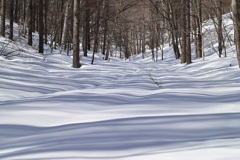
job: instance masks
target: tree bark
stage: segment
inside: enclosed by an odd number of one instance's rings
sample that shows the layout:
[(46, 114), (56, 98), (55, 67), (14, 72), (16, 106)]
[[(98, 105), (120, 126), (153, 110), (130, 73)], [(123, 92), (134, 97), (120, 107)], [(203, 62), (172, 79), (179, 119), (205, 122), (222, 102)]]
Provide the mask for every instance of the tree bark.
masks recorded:
[(103, 45), (102, 54), (105, 55), (106, 47), (107, 40), (108, 26), (108, 22), (107, 18), (109, 13), (108, 14), (109, 10), (109, 0), (105, 0), (105, 5), (104, 9), (105, 11), (104, 16), (105, 14), (104, 23), (104, 32)]
[(18, 12), (19, 6), (18, 8), (19, 3), (18, 5), (19, 1), (20, 0), (15, 0), (14, 14), (14, 20), (17, 24), (18, 22)]
[(217, 7), (218, 12), (218, 16), (217, 20), (218, 18), (218, 24), (217, 22), (218, 26), (218, 32), (217, 30), (218, 38), (218, 45), (219, 57), (223, 56), (222, 55), (223, 47), (223, 29), (222, 25), (223, 21), (222, 23), (223, 19), (222, 21), (223, 9), (223, 4), (222, 0), (218, 0), (218, 9)]
[(204, 54), (203, 51), (204, 53), (203, 49), (203, 45), (202, 30), (202, 0), (198, 0), (198, 19), (197, 23), (198, 33), (198, 48), (197, 46), (198, 50), (198, 57), (203, 57)]
[(81, 67), (79, 60), (80, 62), (79, 55), (79, 12), (80, 0), (74, 0), (74, 5), (73, 26), (73, 68), (80, 68), (80, 65)]
[(44, 7), (43, 9), (43, 0), (39, 0), (39, 10), (37, 11), (39, 11), (38, 15), (39, 13), (38, 17), (39, 15), (38, 19), (39, 17), (39, 30), (38, 28), (39, 32), (39, 53), (44, 53), (44, 20), (43, 22), (44, 17), (42, 16), (44, 16), (43, 11)]
[(33, 24), (32, 26), (33, 22), (33, 5), (32, 0), (29, 0), (28, 11), (29, 9), (29, 15), (28, 30), (28, 45), (32, 46), (32, 34), (33, 28), (32, 30)]
[(9, 39), (13, 40), (13, 29), (14, 15), (14, 0), (11, 0), (9, 4), (9, 8), (10, 22), (10, 28)]
[(69, 13), (70, 12), (69, 9), (70, 2), (68, 1), (66, 1), (65, 8), (64, 16), (63, 29), (62, 38), (61, 42), (61, 46), (64, 46), (65, 49), (66, 44), (66, 40), (68, 27)]
[(191, 12), (190, 14), (191, 10), (191, 2), (190, 0), (186, 0), (187, 4), (186, 5), (186, 63), (188, 64), (192, 63), (191, 58), (191, 36), (190, 38), (191, 32), (191, 14), (190, 16)]
[(186, 41), (187, 41), (186, 37), (187, 39), (186, 35), (187, 29), (186, 31), (187, 27), (186, 23), (187, 19), (186, 16), (187, 12), (186, 10), (187, 0), (182, 0), (182, 7), (181, 5), (182, 9), (182, 48), (181, 59), (181, 63), (186, 63), (186, 55), (187, 49), (186, 51), (187, 46)]
[(235, 38), (235, 43), (237, 52), (237, 56), (239, 65), (240, 68), (240, 0), (232, 0), (232, 9), (234, 22)]
[(1, 36), (5, 37), (5, 27), (6, 13), (6, 0), (2, 0), (1, 5), (2, 5), (1, 8)]
[(90, 11), (89, 0), (85, 0), (85, 22), (84, 33), (85, 31), (84, 36), (84, 48), (83, 46), (84, 50), (84, 56), (87, 57), (88, 49), (89, 51), (91, 47), (89, 46), (91, 45), (90, 42)]
[(100, 4), (101, 6), (101, 2), (102, 1), (98, 0), (98, 6), (96, 18), (96, 25), (94, 35), (95, 33), (94, 39), (94, 43), (93, 52), (91, 64), (92, 64), (94, 63), (95, 53), (99, 52), (98, 51), (99, 34), (100, 24), (100, 19), (101, 9)]
[(48, 4), (49, 0), (44, 0), (44, 37), (45, 35), (44, 39), (44, 43), (47, 44), (48, 42), (48, 24), (47, 19), (48, 21), (47, 17), (48, 19)]

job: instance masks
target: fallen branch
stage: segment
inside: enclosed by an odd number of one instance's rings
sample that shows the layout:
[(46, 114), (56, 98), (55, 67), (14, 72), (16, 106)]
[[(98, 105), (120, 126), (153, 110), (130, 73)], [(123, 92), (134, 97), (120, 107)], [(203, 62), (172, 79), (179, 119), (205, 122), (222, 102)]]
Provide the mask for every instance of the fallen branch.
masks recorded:
[(159, 82), (158, 82), (153, 78), (152, 73), (151, 75), (152, 70), (148, 71), (146, 69), (146, 73), (147, 75), (151, 80), (152, 81), (159, 87), (157, 88), (162, 88), (162, 87)]

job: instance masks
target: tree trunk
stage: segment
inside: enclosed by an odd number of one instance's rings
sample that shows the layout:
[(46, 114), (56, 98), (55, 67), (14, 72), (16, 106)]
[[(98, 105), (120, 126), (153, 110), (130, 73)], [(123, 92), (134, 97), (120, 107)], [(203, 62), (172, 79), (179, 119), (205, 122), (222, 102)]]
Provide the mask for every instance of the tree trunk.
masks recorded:
[(47, 20), (48, 14), (48, 4), (49, 0), (45, 0), (44, 3), (44, 37), (45, 35), (44, 39), (44, 43), (47, 44), (48, 42), (48, 23), (47, 22), (48, 18)]
[(145, 17), (143, 20), (143, 29), (141, 35), (142, 33), (142, 57), (144, 60), (145, 56), (146, 48), (145, 47), (146, 43), (145, 45), (146, 41), (146, 35), (145, 34), (146, 30), (145, 21)]
[(28, 27), (28, 45), (32, 46), (32, 34), (33, 28), (32, 30), (33, 24), (32, 26), (33, 22), (33, 5), (32, 0), (29, 0), (28, 8), (29, 12), (29, 16)]
[(107, 38), (108, 24), (108, 20), (107, 19), (109, 12), (108, 14), (109, 10), (109, 0), (105, 0), (105, 5), (104, 9), (105, 11), (104, 26), (104, 34), (103, 45), (102, 54), (105, 55), (106, 48)]
[(198, 48), (197, 46), (198, 52), (198, 57), (203, 57), (204, 52), (203, 49), (203, 45), (202, 30), (202, 0), (198, 0), (198, 19), (197, 23), (198, 33), (197, 32), (198, 36), (197, 35), (198, 39)]
[(37, 9), (36, 5), (36, 1), (34, 0), (32, 2), (32, 31), (35, 32), (36, 30), (36, 20), (37, 22), (36, 14), (37, 16), (36, 7)]
[(90, 50), (90, 11), (89, 0), (85, 0), (85, 20), (84, 35), (84, 43), (85, 41), (84, 46), (84, 56), (87, 57), (88, 50)]
[(6, 0), (2, 0), (1, 5), (2, 5), (1, 8), (1, 36), (5, 37), (5, 26), (6, 12)]
[(222, 20), (223, 10), (222, 6), (223, 6), (222, 2), (223, 4), (222, 0), (218, 0), (218, 9), (217, 7), (218, 11), (218, 16), (217, 20), (218, 18), (218, 24), (217, 22), (218, 26), (218, 32), (217, 30), (218, 38), (218, 45), (219, 57), (223, 56), (222, 55), (223, 45), (223, 33)]
[(14, 15), (14, 20), (17, 24), (18, 22), (18, 10), (19, 8), (18, 7), (19, 3), (18, 5), (19, 1), (20, 0), (15, 0), (15, 4)]
[(73, 68), (80, 68), (80, 65), (81, 67), (79, 60), (80, 62), (79, 55), (79, 12), (80, 0), (74, 0), (74, 5), (73, 26)]
[(44, 9), (43, 6), (43, 0), (39, 0), (39, 11), (38, 9), (39, 13), (38, 12), (39, 16), (38, 14), (39, 18), (39, 30), (38, 28), (39, 32), (39, 53), (44, 53), (44, 37), (43, 39), (44, 35), (44, 25), (43, 18), (44, 20), (43, 9)]
[(26, 35), (27, 27), (27, 22), (28, 24), (26, 16), (26, 9), (25, 11), (26, 7), (26, 0), (23, 0), (21, 4), (20, 2), (21, 8), (20, 6), (21, 10), (21, 14), (19, 15), (21, 15), (21, 19), (22, 27), (21, 33), (24, 37)]
[(240, 0), (232, 0), (232, 9), (234, 21), (235, 38), (235, 43), (237, 52), (237, 56), (239, 65), (240, 68)]
[(65, 8), (64, 17), (63, 30), (61, 44), (62, 48), (64, 45), (64, 49), (66, 45), (66, 41), (68, 26), (69, 13), (69, 9), (70, 1), (66, 1), (65, 7), (67, 8)]
[(10, 22), (10, 28), (9, 39), (13, 40), (13, 29), (14, 15), (14, 0), (11, 0), (9, 4), (9, 8)]
[(187, 3), (186, 8), (186, 63), (188, 64), (192, 63), (191, 58), (191, 36), (190, 38), (191, 32), (191, 14), (190, 16), (191, 12), (191, 2), (190, 0), (186, 0)]
[(96, 22), (95, 33), (94, 33), (95, 35), (94, 40), (94, 44), (93, 51), (92, 60), (91, 64), (95, 63), (94, 62), (94, 59), (95, 53), (99, 52), (98, 51), (98, 47), (99, 35), (100, 23), (101, 6), (100, 8), (101, 3), (100, 0), (98, 0), (98, 8), (96, 18)]
[(186, 51), (187, 46), (186, 41), (187, 41), (186, 37), (187, 39), (186, 34), (187, 30), (185, 29), (187, 28), (186, 21), (187, 21), (186, 17), (187, 11), (185, 10), (187, 10), (186, 6), (187, 4), (187, 0), (182, 0), (182, 7), (181, 5), (182, 9), (182, 48), (181, 59), (181, 63), (186, 63), (186, 55), (187, 49)]

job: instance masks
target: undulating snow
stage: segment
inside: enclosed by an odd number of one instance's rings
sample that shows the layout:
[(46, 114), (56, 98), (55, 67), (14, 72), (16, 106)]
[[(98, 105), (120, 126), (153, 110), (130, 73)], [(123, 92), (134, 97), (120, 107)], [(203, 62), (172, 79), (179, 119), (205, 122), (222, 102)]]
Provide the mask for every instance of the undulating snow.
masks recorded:
[[(192, 64), (188, 65), (180, 64), (179, 60), (174, 60), (172, 48), (165, 47), (164, 61), (152, 62), (150, 54), (143, 60), (139, 54), (126, 61), (113, 57), (108, 61), (103, 61), (102, 55), (97, 54), (95, 65), (90, 65), (90, 56), (81, 60), (83, 66), (79, 69), (71, 69), (72, 58), (56, 51), (52, 54), (48, 53), (42, 55), (18, 41), (10, 43), (8, 50), (20, 48), (14, 56), (0, 57), (0, 160), (7, 160), (120, 160), (240, 160), (240, 73), (237, 62), (234, 46), (227, 44), (228, 57), (220, 58), (206, 45), (206, 60), (194, 59)], [(1, 38), (1, 43), (6, 43), (7, 39)], [(208, 23), (207, 27), (212, 28)]]

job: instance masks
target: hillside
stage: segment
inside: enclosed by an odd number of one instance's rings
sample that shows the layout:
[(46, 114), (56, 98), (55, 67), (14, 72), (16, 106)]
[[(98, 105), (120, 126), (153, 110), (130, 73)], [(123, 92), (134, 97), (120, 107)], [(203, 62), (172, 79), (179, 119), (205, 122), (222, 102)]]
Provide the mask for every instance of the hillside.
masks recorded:
[[(109, 61), (103, 61), (102, 55), (97, 54), (95, 65), (90, 65), (90, 56), (81, 58), (83, 65), (80, 69), (71, 69), (72, 57), (55, 50), (52, 54), (48, 51), (45, 55), (37, 54), (35, 49), (24, 45), (24, 39), (9, 43), (8, 51), (18, 50), (8, 57), (0, 56), (0, 160), (98, 160), (102, 159), (131, 160), (188, 160), (240, 160), (240, 128), (239, 124), (240, 112), (240, 102), (239, 98), (240, 92), (240, 74), (235, 53), (235, 46), (227, 45), (227, 58), (221, 58), (206, 44), (205, 50), (206, 54), (205, 61), (201, 59), (194, 59), (192, 64), (188, 65), (180, 64), (179, 60), (174, 60), (172, 48), (164, 47), (164, 61), (152, 62), (150, 52), (146, 58), (142, 60), (141, 55), (135, 56), (126, 61), (112, 56)], [(212, 33), (213, 29), (211, 24), (207, 23), (208, 33)], [(0, 42), (6, 44), (8, 40), (1, 38)], [(216, 42), (213, 38), (214, 47)], [(46, 50), (50, 48), (45, 46)]]

